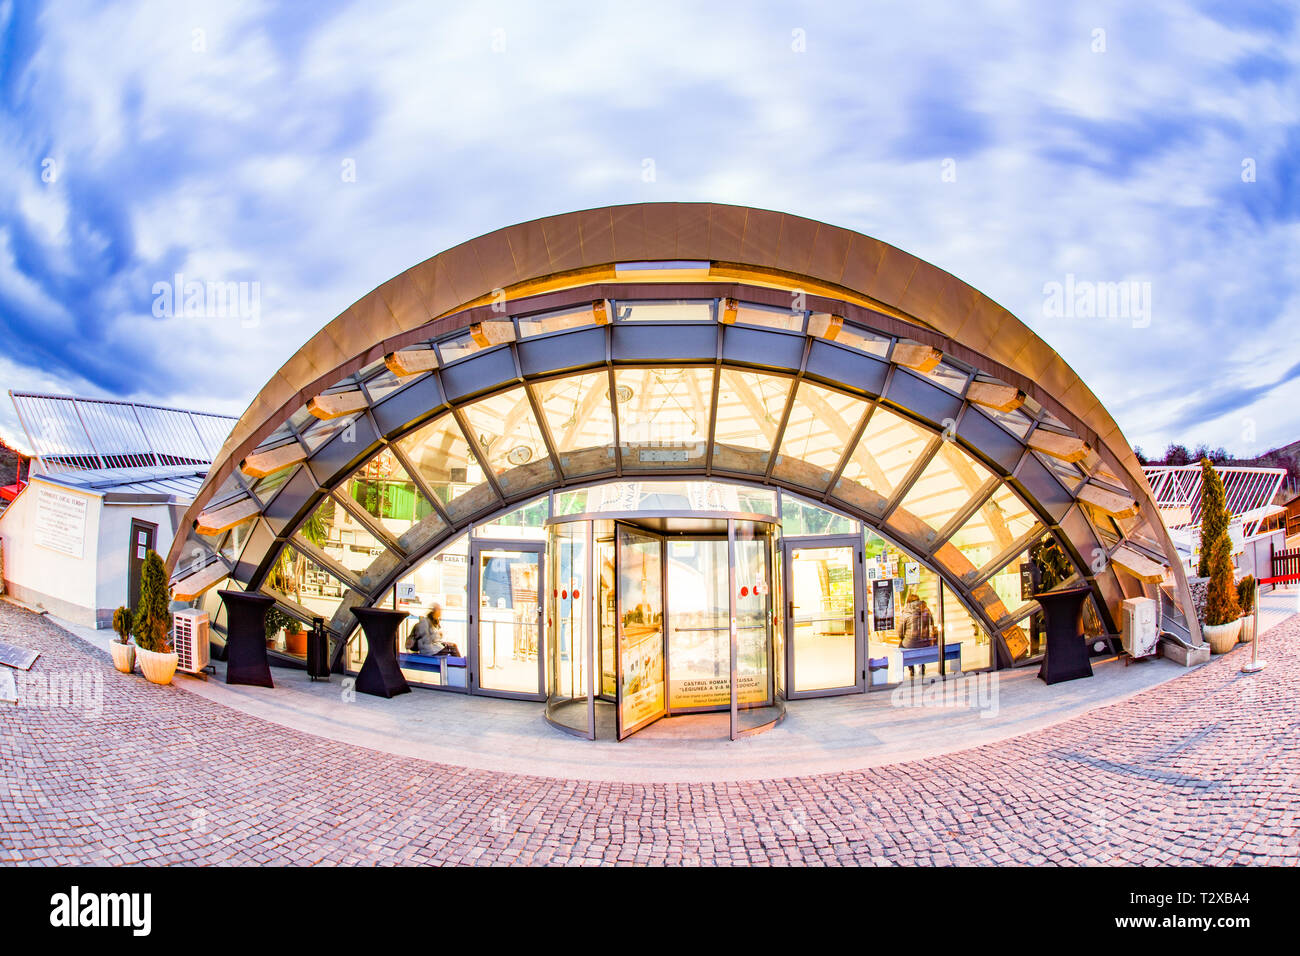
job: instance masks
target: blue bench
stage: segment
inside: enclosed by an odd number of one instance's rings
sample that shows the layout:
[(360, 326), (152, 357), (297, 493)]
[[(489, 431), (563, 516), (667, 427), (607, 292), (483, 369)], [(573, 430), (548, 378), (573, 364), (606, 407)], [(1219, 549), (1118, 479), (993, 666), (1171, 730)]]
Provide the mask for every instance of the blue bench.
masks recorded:
[(399, 653), (398, 658), (400, 667), (407, 669), (437, 673), (442, 677), (444, 683), (450, 686), (464, 687), (467, 663), (466, 658), (448, 655), (433, 656), (408, 653)]
[[(912, 648), (900, 648), (903, 667), (920, 666), (924, 675), (924, 665), (931, 663), (938, 663), (940, 648), (938, 644)], [(945, 645), (943, 649), (943, 656), (946, 661), (955, 661), (959, 671), (961, 658), (961, 644)]]

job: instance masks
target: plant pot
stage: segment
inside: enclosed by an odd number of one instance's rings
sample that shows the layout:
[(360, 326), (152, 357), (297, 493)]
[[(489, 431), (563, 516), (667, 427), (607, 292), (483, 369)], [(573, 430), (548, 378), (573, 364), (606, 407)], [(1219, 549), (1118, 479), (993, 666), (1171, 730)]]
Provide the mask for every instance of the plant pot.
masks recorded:
[(1203, 635), (1209, 644), (1213, 654), (1223, 654), (1228, 652), (1236, 645), (1242, 622), (1238, 619), (1227, 624), (1219, 625), (1205, 625), (1202, 630)]
[(114, 666), (118, 671), (128, 674), (133, 673), (137, 649), (135, 645), (114, 640), (110, 642), (110, 651)]
[(285, 631), (285, 637), (286, 653), (293, 656), (306, 657), (307, 632), (304, 629), (293, 632)]
[(161, 653), (149, 651), (142, 648), (137, 648), (137, 655), (142, 673), (150, 682), (161, 685), (166, 685), (171, 683), (178, 665), (178, 655), (174, 653)]
[(1253, 612), (1242, 616), (1241, 621), (1241, 627), (1239, 637), (1239, 643), (1251, 643), (1255, 638), (1256, 616)]

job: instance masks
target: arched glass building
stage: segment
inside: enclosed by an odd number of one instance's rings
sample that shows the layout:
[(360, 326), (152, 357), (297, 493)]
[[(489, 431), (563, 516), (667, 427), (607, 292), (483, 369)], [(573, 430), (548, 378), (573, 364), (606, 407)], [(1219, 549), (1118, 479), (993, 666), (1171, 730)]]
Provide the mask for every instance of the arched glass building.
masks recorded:
[[(872, 690), (905, 679), (899, 633), (921, 599), (938, 640), (928, 674), (1017, 666), (1041, 656), (1037, 603), (1021, 583), (1029, 549), (1054, 540), (1070, 565), (1059, 587), (1087, 585), (1086, 626), (1097, 635), (1116, 635), (1121, 600), (1167, 588), (1189, 607), (1186, 581), (1139, 464), (1111, 417), (1063, 360), (1014, 316), (948, 273), (873, 238), (779, 212), (710, 204), (639, 204), (571, 213), (505, 228), (444, 251), (379, 286), (323, 328), (262, 389), (220, 452), (168, 556), (176, 597), (209, 609), (219, 641), (224, 617), (214, 584), (269, 593), (294, 618), (324, 617), (336, 668), (355, 670), (367, 652), (350, 607), (409, 609), (412, 623), (435, 603), (443, 608), (443, 634), (460, 652), (436, 661), (402, 653), (408, 681), (450, 691), (544, 700), (551, 722), (582, 735), (628, 734), (665, 714), (730, 708), (734, 735), (771, 725), (788, 699)], [(284, 645), (273, 652), (291, 663), (301, 649)]]

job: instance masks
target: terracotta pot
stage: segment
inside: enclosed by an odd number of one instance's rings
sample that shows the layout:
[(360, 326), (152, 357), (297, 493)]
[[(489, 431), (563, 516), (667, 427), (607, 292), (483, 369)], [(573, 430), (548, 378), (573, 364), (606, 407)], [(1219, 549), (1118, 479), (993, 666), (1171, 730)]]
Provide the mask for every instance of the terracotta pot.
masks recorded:
[(306, 653), (307, 633), (305, 630), (299, 630), (295, 632), (290, 632), (286, 630), (285, 635), (286, 653), (295, 656), (305, 657)]
[(1255, 639), (1256, 616), (1253, 612), (1242, 616), (1241, 621), (1241, 628), (1239, 636), (1239, 643), (1249, 643)]
[(1227, 624), (1219, 625), (1205, 625), (1202, 630), (1203, 635), (1210, 646), (1213, 654), (1220, 654), (1227, 653), (1236, 645), (1242, 622), (1238, 619)]
[(110, 651), (114, 666), (118, 671), (128, 674), (133, 673), (134, 669), (136, 653), (136, 645), (113, 640), (110, 643)]
[(142, 672), (149, 681), (156, 684), (165, 685), (170, 684), (177, 669), (178, 657), (177, 653), (159, 653), (137, 648), (137, 654)]

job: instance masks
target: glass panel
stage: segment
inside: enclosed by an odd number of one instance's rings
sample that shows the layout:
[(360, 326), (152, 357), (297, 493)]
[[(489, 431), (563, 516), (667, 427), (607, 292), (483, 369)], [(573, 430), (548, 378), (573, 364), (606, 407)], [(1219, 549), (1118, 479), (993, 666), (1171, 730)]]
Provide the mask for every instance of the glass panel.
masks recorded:
[(794, 311), (742, 302), (738, 304), (735, 320), (736, 324), (749, 325), (795, 332), (803, 332), (805, 315), (803, 310)]
[(991, 418), (1006, 430), (1018, 438), (1023, 440), (1027, 434), (1031, 425), (1031, 419), (1018, 409), (1008, 412), (1001, 411), (980, 405), (979, 412)]
[[(988, 601), (986, 608), (995, 625), (1005, 616), (1018, 616), (1022, 610), (1032, 603), (1032, 589), (1029, 585), (1028, 551), (1012, 561), (990, 578), (987, 583), (974, 591), (974, 595), (985, 597)], [(986, 588), (991, 589), (992, 593), (987, 592)]]
[(372, 591), (388, 573), (396, 568), (396, 557), (391, 561), (376, 561), (387, 552), (387, 545), (377, 538), (356, 518), (332, 498), (325, 498), (293, 536), (297, 539), (302, 539), (319, 548), (341, 566), (351, 572), (365, 590)]
[(884, 358), (888, 352), (891, 339), (847, 322), (837, 331), (832, 340), (838, 344)]
[(535, 383), (532, 387), (550, 431), (565, 476), (574, 477), (611, 471), (615, 469), (614, 440), (614, 423), (609, 394), (609, 378), (606, 372), (577, 375)]
[(730, 705), (730, 667), (729, 608), (727, 598), (728, 564), (726, 539), (709, 539), (672, 539), (667, 542), (669, 591), (672, 610), (669, 620), (669, 706), (674, 710)]
[(932, 382), (944, 388), (957, 394), (963, 393), (968, 375), (967, 372), (946, 362), (940, 362), (940, 364), (930, 371), (922, 374)]
[(417, 622), (431, 611), (435, 612), (441, 631), (440, 642), (449, 646), (453, 659), (433, 670), (402, 667), (403, 674), (410, 682), (443, 687), (466, 688), (468, 671), (465, 656), (468, 652), (467, 627), (469, 544), (467, 535), (460, 535), (437, 554), (425, 559), (395, 585), (396, 608), (409, 612), (399, 631), (399, 653), (407, 653), (407, 639)]
[(661, 301), (620, 301), (616, 303), (616, 316), (619, 321), (695, 321), (706, 322), (713, 321), (713, 300), (663, 300)]
[[(938, 618), (940, 602), (939, 577), (906, 552), (867, 529), (864, 536), (865, 585), (870, 596), (871, 613), (868, 617), (868, 680), (872, 687), (901, 681), (905, 675), (901, 652), (904, 640), (909, 648), (937, 645), (939, 638)], [(923, 664), (920, 669), (923, 673), (928, 667)], [(914, 664), (911, 674), (918, 669)]]
[(792, 691), (798, 692), (855, 686), (857, 682), (854, 583), (855, 548), (850, 545), (818, 548), (795, 548), (791, 550), (789, 599), (793, 607), (791, 640), (793, 647)]
[(580, 308), (562, 310), (518, 317), (517, 324), (520, 337), (525, 338), (595, 324), (595, 319), (591, 307), (585, 306)]
[(948, 571), (968, 582), (974, 580), (983, 567), (1029, 533), (1036, 523), (1034, 515), (1015, 493), (1006, 485), (1001, 485), (995, 492), (953, 535), (949, 542), (936, 553), (936, 557)]
[(555, 479), (555, 471), (525, 389), (520, 387), (463, 407), (463, 414), (467, 427), (472, 430), (505, 496), (509, 497), (545, 486)]
[(1082, 471), (1074, 464), (1042, 453), (1032, 452), (1042, 463), (1053, 471), (1067, 491), (1073, 492), (1084, 477)]
[(781, 523), (782, 533), (787, 536), (839, 534), (854, 532), (857, 528), (857, 521), (801, 500), (789, 494), (781, 494)]
[(991, 473), (951, 441), (942, 441), (936, 453), (887, 520), (887, 525), (910, 540), (920, 543), (928, 550), (937, 539), (939, 532), (980, 493), (992, 477)]
[[(315, 419), (302, 433), (302, 442), (313, 455), (318, 450), (336, 435), (346, 429), (356, 421), (357, 415), (353, 414), (325, 420)], [(275, 476), (267, 476), (268, 480)]]
[[(308, 616), (319, 616), (328, 621), (333, 621), (346, 593), (352, 593), (347, 585), (292, 546), (285, 545), (260, 590), (287, 604), (296, 605), (308, 612)], [(300, 628), (291, 627), (272, 636), (267, 647), (306, 659), (305, 639), (299, 636)]]
[(945, 658), (945, 673), (949, 675), (962, 672), (988, 668), (992, 661), (990, 637), (982, 626), (964, 608), (949, 586), (943, 587), (943, 618), (942, 633), (945, 650), (957, 644), (961, 647), (959, 660)]
[(404, 376), (400, 377), (388, 369), (384, 370), (365, 382), (365, 387), (372, 405), (377, 403), (388, 395), (407, 384), (416, 381), (420, 376)]
[(296, 472), (300, 466), (294, 466), (267, 475), (252, 484), (253, 492), (264, 505), (268, 503), (274, 495)]
[(770, 709), (774, 701), (771, 659), (771, 574), (768, 565), (767, 537), (747, 527), (737, 526), (735, 537), (735, 609), (737, 632), (736, 688), (737, 722), (733, 732), (743, 732), (772, 721), (778, 714)]
[(469, 356), (488, 347), (475, 337), (472, 331), (466, 330), (436, 344), (442, 363), (446, 364)]
[(452, 415), (445, 414), (398, 441), (398, 445), (447, 509), (453, 520), (459, 521), (499, 500), (486, 480), (482, 467), (472, 456), (468, 444)]
[(720, 470), (764, 475), (793, 380), (754, 372), (725, 368), (720, 371), (719, 387), (714, 434), (713, 467)]
[(619, 647), (620, 707), (620, 739), (662, 716), (666, 706), (663, 620), (662, 539), (621, 526), (617, 529), (618, 545), (618, 585), (620, 620)]
[(540, 649), (539, 585), (540, 557), (536, 552), (485, 550), (479, 552), (480, 564), (478, 638), (479, 686), (486, 689), (532, 694), (538, 693), (538, 656)]
[(384, 448), (345, 480), (337, 492), (353, 500), (409, 552), (434, 539), (446, 530), (445, 523), (422, 493), (390, 449)]
[(867, 407), (867, 403), (860, 399), (803, 381), (799, 386), (792, 404), (773, 475), (820, 492), (826, 488)]
[(484, 524), (477, 525), (474, 530), (474, 536), (483, 538), (506, 539), (544, 540), (546, 536), (544, 524), (549, 517), (549, 495), (538, 499)]
[[(615, 575), (615, 542), (610, 534), (597, 539), (596, 554), (599, 593), (597, 599), (600, 676), (598, 694), (613, 701), (617, 691), (617, 662), (616, 657), (617, 635), (617, 613)], [(599, 526), (610, 522), (598, 522)]]
[(553, 526), (550, 542), (550, 600), (548, 645), (550, 658), (547, 715), (554, 722), (589, 735), (595, 732), (589, 721), (587, 671), (587, 614), (591, 604), (589, 595), (585, 600), (587, 565), (586, 537), (589, 524), (584, 522)]
[(619, 433), (624, 468), (631, 470), (652, 470), (666, 468), (699, 467), (704, 464), (708, 436), (713, 374), (712, 368), (672, 368), (622, 369), (616, 372), (616, 398)]
[(883, 407), (877, 407), (873, 412), (862, 436), (833, 491), (835, 497), (873, 514), (881, 514), (898, 485), (911, 470), (918, 458), (928, 447), (932, 437), (931, 433)]

